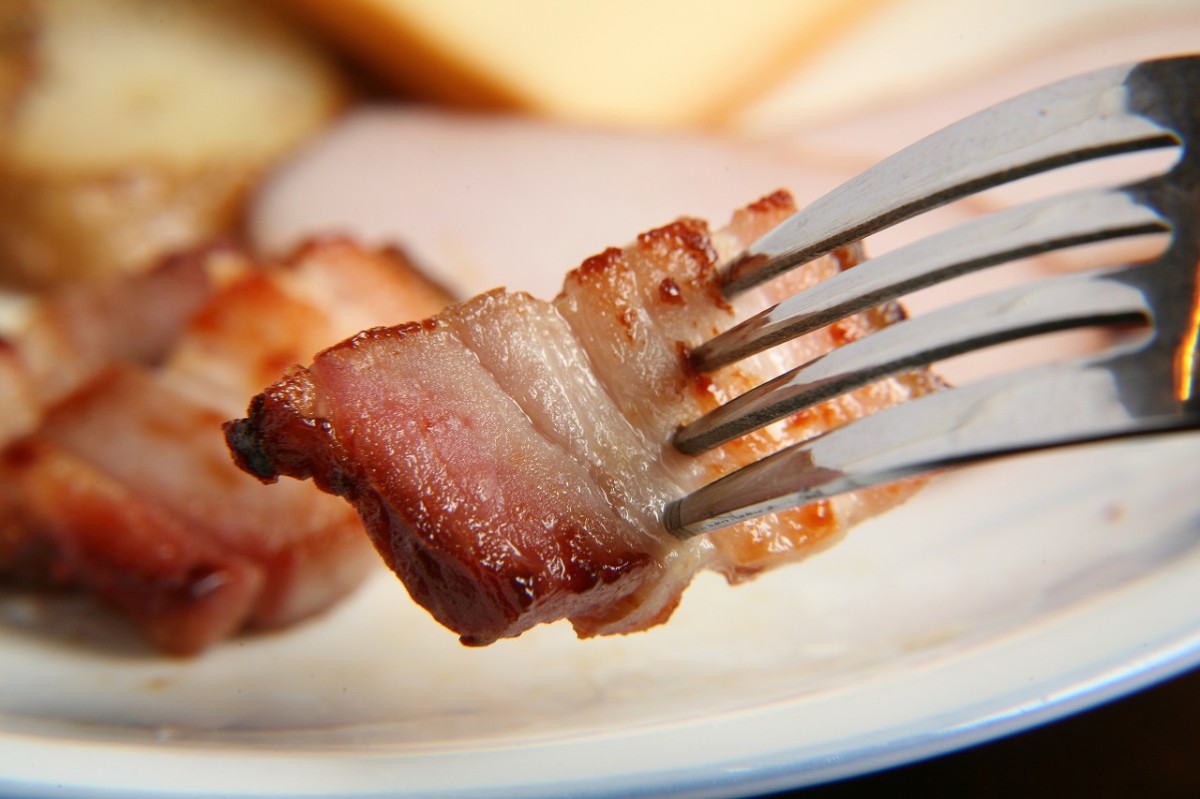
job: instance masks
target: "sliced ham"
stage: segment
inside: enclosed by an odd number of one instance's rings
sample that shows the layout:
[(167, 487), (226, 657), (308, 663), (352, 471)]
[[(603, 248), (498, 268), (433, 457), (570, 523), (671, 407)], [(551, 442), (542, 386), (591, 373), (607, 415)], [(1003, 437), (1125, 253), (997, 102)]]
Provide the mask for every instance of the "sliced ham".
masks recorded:
[(857, 261), (854, 248), (811, 264), (731, 304), (718, 291), (719, 265), (794, 211), (790, 196), (780, 193), (753, 204), (716, 234), (698, 220), (685, 219), (643, 234), (627, 248), (605, 250), (568, 275), (561, 294), (551, 302), (497, 289), (418, 323), (370, 329), (326, 350), (252, 399), (248, 418), (226, 424), (226, 436), (239, 466), (268, 483), (283, 475), (314, 480), (323, 490), (345, 497), (358, 510), (379, 552), (419, 603), (469, 645), (484, 645), (545, 622), (568, 618), (581, 636), (636, 631), (666, 620), (697, 569), (712, 567), (734, 581), (800, 556), (833, 539), (848, 523), (892, 505), (912, 490), (912, 485), (870, 492), (748, 522), (690, 542), (678, 541), (663, 529), (658, 518), (666, 501), (767, 453), (864, 413), (937, 387), (926, 372), (889, 379), (695, 458), (674, 452), (668, 441), (677, 426), (785, 369), (902, 316), (896, 305), (882, 307), (711, 375), (697, 375), (689, 366), (687, 350), (748, 315)]

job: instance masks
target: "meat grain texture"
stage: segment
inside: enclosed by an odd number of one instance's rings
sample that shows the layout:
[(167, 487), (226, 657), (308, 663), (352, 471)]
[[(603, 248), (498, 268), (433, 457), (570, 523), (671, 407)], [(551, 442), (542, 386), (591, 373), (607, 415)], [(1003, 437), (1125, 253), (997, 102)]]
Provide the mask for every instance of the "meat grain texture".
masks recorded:
[(369, 329), (320, 353), (309, 367), (294, 369), (252, 400), (247, 418), (226, 424), (226, 437), (240, 467), (269, 483), (282, 475), (313, 480), (325, 491), (343, 496), (357, 509), (377, 549), (417, 601), (467, 645), (483, 645), (565, 617), (582, 637), (642, 630), (667, 620), (696, 571), (713, 568), (734, 582), (800, 557), (833, 541), (848, 525), (901, 501), (915, 485), (883, 487), (749, 521), (684, 543), (664, 530), (659, 517), (666, 502), (783, 446), (936, 387), (937, 380), (924, 371), (884, 380), (699, 456), (682, 456), (668, 443), (677, 427), (786, 369), (902, 317), (898, 305), (883, 306), (712, 374), (698, 374), (689, 366), (688, 349), (774, 302), (858, 261), (861, 253), (855, 246), (806, 266), (730, 303), (719, 292), (719, 266), (796, 210), (790, 197), (781, 191), (737, 212), (728, 226), (714, 234), (704, 222), (685, 218), (641, 235), (629, 247), (601, 252), (567, 275), (562, 291), (552, 302), (496, 289), (420, 322)]

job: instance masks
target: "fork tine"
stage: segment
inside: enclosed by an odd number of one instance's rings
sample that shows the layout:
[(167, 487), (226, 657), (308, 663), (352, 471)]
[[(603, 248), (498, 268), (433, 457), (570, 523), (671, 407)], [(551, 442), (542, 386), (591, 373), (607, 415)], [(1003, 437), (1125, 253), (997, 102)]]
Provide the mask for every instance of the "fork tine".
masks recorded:
[(785, 300), (695, 348), (691, 354), (692, 365), (702, 372), (711, 370), (908, 293), (963, 274), (1043, 252), (1104, 240), (1168, 230), (1168, 223), (1129, 189), (1108, 188), (1076, 192), (999, 211), (866, 261)]
[[(746, 425), (744, 432), (794, 410), (896, 370), (1012, 338), (1080, 324), (1148, 323), (1146, 335), (1091, 357), (1002, 374), (901, 403), (782, 450), (672, 502), (664, 511), (664, 527), (684, 538), (762, 514), (955, 465), (1013, 453), (1124, 436), (1200, 428), (1200, 274), (1200, 161), (1194, 146), (1200, 138), (1200, 107), (1193, 96), (1200, 81), (1200, 56), (1186, 56), (1104, 71), (1061, 83), (997, 106), (910, 147), (794, 216), (733, 264), (725, 291), (730, 295), (909, 215), (984, 187), (1084, 158), (1172, 144), (1183, 145), (1180, 158), (1168, 173), (1118, 190), (1071, 194), (954, 229), (923, 248), (917, 245), (838, 276), (808, 292), (787, 313), (771, 312), (694, 360), (708, 367), (723, 362), (722, 347), (761, 347), (760, 337), (777, 341), (924, 284), (1039, 250), (1038, 237), (1060, 246), (1150, 230), (1170, 231), (1168, 247), (1152, 263), (1076, 273), (972, 300), (888, 328), (836, 350), (739, 398), (680, 432), (678, 447), (690, 453), (740, 434), (728, 425)], [(1039, 216), (1028, 233), (1018, 221), (1021, 213), (1062, 209), (1086, 196), (1109, 210), (1103, 224), (1054, 227)], [(962, 231), (984, 232), (982, 248)]]
[(895, 373), (924, 366), (932, 362), (1015, 339), (1083, 326), (1144, 323), (1149, 313), (1141, 288), (1124, 279), (1132, 272), (1145, 267), (1135, 266), (1057, 276), (968, 300), (885, 328), (867, 337), (844, 345), (829, 353), (749, 391), (679, 430), (674, 441), (676, 448), (689, 455), (705, 451), (800, 410)]
[(1195, 102), (1186, 92), (1195, 84), (1200, 67), (1199, 59), (1185, 57), (1103, 70), (1056, 83), (982, 111), (917, 142), (871, 168), (816, 201), (758, 241), (727, 269), (723, 291), (730, 297), (796, 266), (931, 208), (996, 185), (1072, 163), (1119, 153), (1181, 144), (1181, 137), (1173, 128), (1174, 107)]
[(1016, 375), (1002, 375), (917, 399), (860, 419), (801, 444), (794, 445), (709, 484), (667, 506), (663, 523), (676, 535), (684, 538), (707, 532), (752, 517), (847, 492), (951, 466), (1000, 455), (1117, 436), (1194, 428), (1200, 423), (1196, 414), (1183, 415), (1170, 408), (1151, 408), (1141, 415), (1133, 415), (1122, 399), (1122, 372), (1143, 369), (1141, 346), (1108, 356), (1026, 370)]

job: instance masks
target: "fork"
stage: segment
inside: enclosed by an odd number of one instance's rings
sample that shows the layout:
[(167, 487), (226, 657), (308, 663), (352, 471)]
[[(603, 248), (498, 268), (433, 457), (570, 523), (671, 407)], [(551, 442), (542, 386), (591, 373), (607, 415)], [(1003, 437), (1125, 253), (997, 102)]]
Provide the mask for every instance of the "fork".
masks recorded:
[(1050, 447), (1200, 427), (1198, 262), (1200, 245), (1200, 56), (1190, 55), (1104, 69), (1037, 89), (963, 119), (882, 161), (790, 217), (733, 261), (723, 275), (726, 296), (734, 295), (842, 246), (950, 201), (1036, 173), (1086, 160), (1169, 146), (1180, 152), (1170, 170), (1126, 185), (1071, 192), (1001, 210), (876, 257), (769, 308), (693, 350), (691, 359), (699, 371), (712, 370), (886, 301), (973, 271), (1051, 250), (1148, 233), (1167, 234), (1166, 250), (1148, 263), (1106, 264), (988, 294), (899, 322), (830, 352), (742, 395), (677, 431), (675, 448), (697, 454), (847, 391), (896, 373), (1006, 341), (1084, 326), (1144, 328), (1140, 338), (1118, 337), (1102, 352), (968, 382), (894, 406), (766, 456), (668, 505), (663, 516), (667, 529), (684, 538), (795, 505), (956, 465)]

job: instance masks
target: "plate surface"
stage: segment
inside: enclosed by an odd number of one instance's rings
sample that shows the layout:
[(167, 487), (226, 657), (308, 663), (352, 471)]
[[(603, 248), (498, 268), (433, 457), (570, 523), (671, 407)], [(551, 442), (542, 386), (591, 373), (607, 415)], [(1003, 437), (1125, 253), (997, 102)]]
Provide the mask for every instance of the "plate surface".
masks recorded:
[(904, 507), (859, 527), (839, 547), (736, 589), (710, 577), (694, 584), (671, 624), (644, 634), (580, 643), (560, 624), (481, 650), (467, 649), (425, 617), (382, 572), (347, 603), (325, 617), (283, 634), (240, 639), (190, 663), (157, 659), (82, 606), (10, 596), (2, 604), (0, 691), (0, 787), (38, 795), (393, 795), (398, 796), (725, 795), (792, 787), (902, 762), (1012, 731), (1086, 706), (1188, 667), (1200, 659), (1200, 607), (1193, 601), (1200, 574), (1200, 504), (1193, 479), (1197, 436), (1118, 443), (1014, 459), (945, 476)]

